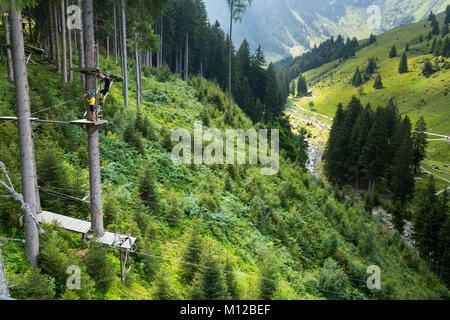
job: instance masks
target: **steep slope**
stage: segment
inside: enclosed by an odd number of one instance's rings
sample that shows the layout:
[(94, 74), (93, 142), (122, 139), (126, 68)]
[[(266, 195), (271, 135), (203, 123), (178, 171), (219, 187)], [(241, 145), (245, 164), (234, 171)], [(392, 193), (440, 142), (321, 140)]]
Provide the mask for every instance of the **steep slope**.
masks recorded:
[[(444, 11), (449, 0), (364, 0), (360, 1), (346, 0), (319, 0), (315, 1), (301, 0), (254, 0), (251, 7), (244, 16), (242, 23), (235, 24), (236, 40), (238, 44), (246, 37), (253, 48), (260, 44), (267, 53), (270, 60), (277, 60), (288, 55), (296, 56), (310, 49), (327, 38), (340, 34), (346, 38), (355, 36), (359, 39), (366, 38), (372, 33), (378, 33), (389, 30), (399, 24), (419, 21), (428, 15), (430, 11), (439, 12)], [(219, 20), (226, 31), (229, 27), (229, 19), (225, 0), (205, 0), (211, 21)], [(367, 9), (372, 5), (378, 5), (381, 10), (381, 30), (372, 30), (368, 28), (367, 23), (369, 16)]]
[[(385, 228), (379, 220), (370, 215), (361, 199), (330, 188), (311, 178), (300, 165), (289, 161), (282, 152), (279, 174), (272, 176), (262, 176), (258, 167), (247, 165), (238, 166), (174, 165), (171, 160), (171, 129), (184, 128), (192, 132), (193, 121), (202, 121), (205, 128), (252, 128), (251, 123), (235, 105), (232, 125), (225, 123), (227, 103), (226, 95), (214, 84), (195, 78), (188, 84), (164, 70), (144, 69), (144, 104), (138, 119), (133, 98), (130, 111), (123, 110), (120, 86), (114, 86), (105, 106), (104, 115), (110, 122), (100, 137), (105, 224), (107, 230), (115, 230), (117, 213), (119, 213), (118, 231), (138, 236), (138, 251), (131, 256), (132, 269), (125, 284), (119, 281), (119, 260), (117, 252), (108, 248), (108, 257), (115, 273), (112, 287), (105, 291), (97, 281), (95, 289), (86, 289), (91, 299), (159, 299), (163, 287), (167, 297), (183, 299), (196, 297), (202, 286), (202, 272), (211, 272), (211, 267), (229, 270), (231, 261), (234, 278), (227, 285), (230, 296), (232, 283), (236, 284), (235, 298), (246, 299), (268, 298), (279, 299), (365, 299), (370, 298), (423, 299), (440, 298), (449, 292), (400, 237)], [(52, 181), (47, 187), (74, 196), (69, 190), (86, 190), (88, 185), (86, 161), (86, 135), (78, 128), (36, 124), (34, 128), (39, 178), (43, 184)], [(46, 119), (71, 120), (82, 117), (84, 106), (78, 85), (63, 85), (51, 66), (29, 65), (33, 112), (40, 111), (39, 117)], [(68, 290), (58, 277), (66, 261), (86, 264), (84, 256), (88, 245), (75, 236), (54, 227), (48, 227), (46, 235), (41, 236), (43, 252), (55, 254), (57, 259), (41, 263), (42, 273), (56, 280), (57, 298), (79, 298), (80, 292)], [(17, 186), (20, 180), (16, 128), (12, 123), (0, 124), (0, 154)], [(12, 291), (13, 297), (22, 298), (25, 294), (20, 279), (30, 267), (24, 260), (21, 243), (3, 248), (9, 280), (21, 284)], [(6, 198), (0, 198), (0, 238), (5, 236), (24, 237), (19, 225), (20, 209)], [(88, 207), (76, 201), (41, 194), (44, 208), (87, 220)], [(369, 265), (379, 265), (382, 271), (382, 289), (371, 291), (365, 287), (366, 270)], [(0, 114), (15, 115), (10, 85), (1, 78)], [(193, 282), (185, 279), (187, 259), (202, 266), (189, 269), (195, 276)], [(120, 68), (102, 58), (101, 68), (119, 74)], [(204, 258), (196, 260), (193, 250), (199, 250)], [(200, 240), (193, 245), (190, 237), (194, 232)], [(158, 197), (142, 197), (149, 190)], [(142, 182), (154, 182), (143, 188)], [(270, 284), (262, 278), (275, 279)], [(230, 274), (223, 272), (219, 279)]]

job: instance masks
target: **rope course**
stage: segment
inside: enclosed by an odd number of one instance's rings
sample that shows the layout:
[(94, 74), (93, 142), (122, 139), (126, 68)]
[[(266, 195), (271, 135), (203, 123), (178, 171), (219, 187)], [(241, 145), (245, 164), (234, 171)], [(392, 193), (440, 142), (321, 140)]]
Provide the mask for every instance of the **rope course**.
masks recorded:
[[(43, 112), (60, 106), (67, 104), (76, 100), (78, 100), (84, 96), (82, 95), (80, 96), (75, 98), (58, 104), (52, 106), (35, 112), (30, 114), (30, 116), (32, 116)], [(25, 118), (25, 116), (21, 117), (20, 117), (13, 120), (9, 120), (4, 122), (5, 123), (0, 124), (0, 127), (5, 125), (9, 123), (15, 122), (21, 119)]]

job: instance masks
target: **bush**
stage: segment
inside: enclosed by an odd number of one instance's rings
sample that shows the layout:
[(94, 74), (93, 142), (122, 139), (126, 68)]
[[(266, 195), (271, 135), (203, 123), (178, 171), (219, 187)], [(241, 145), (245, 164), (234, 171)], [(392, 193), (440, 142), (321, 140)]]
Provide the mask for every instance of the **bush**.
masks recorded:
[(21, 276), (16, 279), (17, 287), (13, 288), (11, 292), (12, 297), (20, 299), (29, 300), (50, 300), (54, 298), (55, 294), (55, 283), (53, 278), (47, 275), (42, 274), (39, 269), (34, 267)]
[(322, 289), (339, 292), (345, 292), (347, 285), (347, 277), (344, 271), (341, 269), (336, 261), (330, 258), (325, 261), (323, 268), (319, 272), (319, 284)]
[(105, 293), (110, 288), (113, 283), (114, 279), (114, 272), (111, 263), (108, 258), (106, 254), (106, 250), (100, 243), (92, 242), (90, 247), (88, 251), (85, 256), (85, 264), (87, 268), (88, 273), (96, 283), (96, 287)]

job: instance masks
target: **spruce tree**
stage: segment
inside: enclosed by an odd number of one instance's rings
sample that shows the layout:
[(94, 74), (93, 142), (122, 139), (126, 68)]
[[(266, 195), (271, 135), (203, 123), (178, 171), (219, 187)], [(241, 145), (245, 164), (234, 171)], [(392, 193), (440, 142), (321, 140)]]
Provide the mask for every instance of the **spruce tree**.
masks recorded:
[(343, 110), (343, 105), (339, 103), (336, 114), (334, 118), (326, 148), (324, 153), (325, 167), (325, 171), (329, 179), (333, 182), (340, 182), (344, 180), (345, 164), (345, 158), (346, 160), (345, 151), (346, 138), (345, 123), (345, 114)]
[(403, 203), (399, 200), (398, 199), (395, 203), (393, 207), (392, 216), (392, 223), (393, 223), (396, 230), (401, 234), (403, 233), (404, 225), (405, 211), (405, 207)]
[(271, 258), (268, 258), (269, 262), (263, 264), (261, 271), (261, 278), (259, 282), (260, 294), (260, 300), (269, 300), (273, 299), (274, 294), (277, 289), (276, 275), (276, 271), (273, 263)]
[(407, 57), (406, 53), (404, 53), (401, 58), (401, 60), (399, 66), (399, 72), (400, 74), (407, 73), (408, 71), (408, 66)]
[(202, 240), (199, 234), (197, 225), (196, 224), (197, 222), (195, 221), (190, 237), (187, 248), (183, 256), (183, 260), (190, 264), (183, 265), (183, 275), (187, 282), (192, 282), (193, 279), (198, 269), (198, 267), (194, 264), (199, 264), (201, 259), (202, 244)]
[(450, 6), (449, 4), (446, 8), (446, 16), (444, 22), (444, 23), (448, 24), (446, 23), (450, 23)]
[(440, 34), (440, 30), (439, 23), (436, 18), (437, 17), (434, 17), (434, 21), (433, 19), (431, 26), (432, 24), (432, 31), (431, 31), (433, 35), (438, 35)]
[(395, 45), (391, 48), (391, 50), (389, 56), (391, 58), (397, 57), (397, 51)]
[(359, 87), (362, 83), (362, 77), (358, 67), (357, 68), (354, 75), (352, 79), (352, 85), (356, 87)]
[(139, 194), (145, 205), (155, 212), (159, 212), (160, 208), (160, 200), (159, 193), (155, 184), (152, 172), (150, 167), (145, 169), (144, 175), (140, 178), (139, 185)]
[(434, 69), (432, 64), (428, 58), (425, 62), (424, 66), (422, 70), (422, 74), (428, 78), (429, 77), (434, 73)]
[(358, 190), (359, 186), (359, 182), (361, 165), (361, 157), (362, 151), (367, 139), (370, 128), (370, 118), (371, 108), (369, 104), (359, 115), (353, 127), (351, 136), (350, 141), (350, 148), (349, 152), (350, 158), (348, 167), (352, 176), (355, 182), (355, 186)]
[(405, 50), (405, 52), (408, 52), (410, 48), (409, 47), (409, 43), (407, 43)]
[(297, 97), (299, 97), (304, 96), (308, 94), (308, 91), (305, 77), (301, 74), (300, 75), (298, 79), (297, 88)]
[(396, 148), (396, 153), (394, 158), (393, 167), (392, 186), (394, 198), (400, 201), (403, 205), (412, 198), (414, 191), (414, 176), (412, 158), (413, 160), (413, 149), (411, 135), (411, 124), (409, 118), (405, 116), (397, 132), (398, 137), (396, 137), (398, 144)]
[(434, 39), (432, 43), (432, 45), (429, 53), (434, 53), (435, 51), (435, 49), (437, 45), (437, 39)]
[(426, 132), (426, 123), (422, 115), (419, 120), (416, 122), (415, 129), (413, 133), (412, 143), (413, 149), (413, 154), (412, 159), (416, 174), (418, 171), (419, 173), (420, 164), (425, 158), (426, 153), (426, 149), (428, 144), (425, 132)]
[(377, 89), (382, 89), (383, 87), (382, 78), (380, 74), (378, 74), (374, 82), (374, 88)]
[(449, 34), (449, 28), (448, 23), (446, 23), (443, 28), (442, 31), (442, 36), (444, 37)]
[(196, 275), (194, 280), (193, 289), (195, 299), (208, 300), (223, 300), (227, 298), (227, 292), (226, 283), (221, 270), (219, 270), (220, 267), (217, 258), (209, 252), (202, 255), (201, 264), (205, 268), (201, 268)]
[(368, 191), (373, 193), (377, 181), (385, 174), (389, 157), (389, 151), (387, 147), (388, 146), (389, 132), (386, 119), (386, 112), (380, 107), (376, 110), (374, 122), (368, 136), (367, 141), (363, 149), (361, 157), (361, 163), (362, 171), (367, 179), (368, 181)]

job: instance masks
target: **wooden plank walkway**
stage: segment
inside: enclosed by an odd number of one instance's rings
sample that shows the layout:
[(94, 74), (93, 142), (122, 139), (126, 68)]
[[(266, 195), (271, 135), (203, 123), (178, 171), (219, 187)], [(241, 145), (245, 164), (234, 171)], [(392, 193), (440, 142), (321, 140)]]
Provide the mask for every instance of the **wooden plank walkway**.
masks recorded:
[[(42, 223), (51, 224), (55, 222), (60, 226), (65, 229), (69, 231), (78, 233), (83, 234), (88, 234), (91, 229), (91, 223), (87, 221), (82, 220), (61, 215), (46, 211), (44, 211), (37, 216), (38, 222)], [(97, 239), (97, 241), (103, 244), (103, 245), (115, 248), (127, 250), (133, 250), (133, 246), (137, 238), (130, 236), (122, 235), (114, 233), (109, 232), (105, 232), (103, 237)]]

